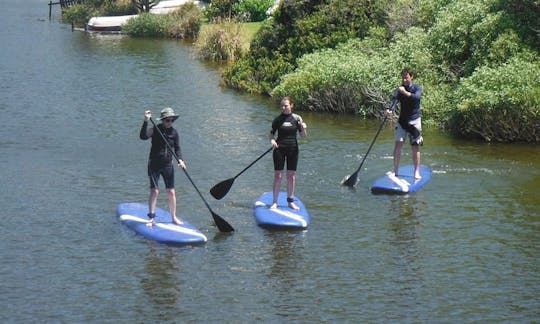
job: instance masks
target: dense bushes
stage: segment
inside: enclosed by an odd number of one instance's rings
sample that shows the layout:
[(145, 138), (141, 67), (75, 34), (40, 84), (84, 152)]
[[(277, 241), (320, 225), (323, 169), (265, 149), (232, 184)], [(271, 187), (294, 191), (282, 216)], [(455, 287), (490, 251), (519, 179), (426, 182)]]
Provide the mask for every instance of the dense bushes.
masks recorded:
[(461, 136), (481, 138), (487, 141), (519, 141), (536, 142), (540, 141), (540, 82), (540, 65), (538, 57), (514, 57), (506, 63), (499, 66), (479, 68), (469, 77), (462, 80), (458, 89), (455, 93), (458, 104), (453, 113), (450, 121), (452, 130)]
[(258, 33), (251, 46), (249, 55), (241, 59), (232, 67), (224, 72), (224, 80), (227, 85), (240, 90), (269, 94), (285, 73), (292, 72), (297, 63), (297, 59), (303, 55), (319, 49), (331, 48), (353, 37), (364, 38), (371, 27), (384, 24), (386, 5), (386, 0), (373, 1), (365, 0), (335, 0), (331, 1), (315, 0), (300, 0), (296, 1), (284, 1), (275, 13), (273, 18)]
[[(276, 99), (288, 94), (294, 97), (297, 109), (354, 113), (376, 117), (388, 103), (392, 89), (400, 84), (399, 70), (406, 65), (416, 71), (416, 81), (424, 86), (423, 107), (424, 121), (447, 127), (456, 134), (496, 141), (539, 141), (539, 62), (538, 47), (534, 30), (538, 30), (538, 20), (515, 20), (517, 6), (509, 6), (499, 0), (483, 1), (456, 0), (451, 2), (432, 0), (420, 1), (418, 6), (411, 6), (409, 0), (400, 0), (388, 7), (386, 24), (363, 22), (364, 26), (372, 26), (359, 35), (332, 48), (328, 42), (322, 49), (309, 54), (300, 55), (303, 51), (307, 53), (326, 40), (339, 39), (341, 32), (323, 26), (331, 15), (330, 5), (314, 6), (327, 14), (324, 20), (316, 13), (296, 23), (273, 22), (252, 44), (268, 44), (261, 49), (255, 49), (223, 74), (229, 85), (246, 90), (272, 94)], [(309, 33), (298, 31), (314, 19), (320, 23), (314, 30), (333, 30), (338, 36), (314, 37)], [(291, 40), (298, 40), (292, 36), (275, 42), (268, 35), (279, 34), (284, 25), (308, 37), (299, 38), (300, 46)], [(276, 74), (258, 75), (261, 66), (282, 66), (283, 62), (290, 64), (289, 73), (282, 75)], [(523, 0), (520, 7), (530, 11), (532, 2)], [(378, 8), (388, 3), (378, 2)], [(512, 14), (507, 13), (508, 6), (512, 8)], [(528, 17), (532, 17), (531, 13), (523, 13)], [(342, 0), (329, 1), (335, 4)], [(529, 30), (523, 27), (528, 23)]]

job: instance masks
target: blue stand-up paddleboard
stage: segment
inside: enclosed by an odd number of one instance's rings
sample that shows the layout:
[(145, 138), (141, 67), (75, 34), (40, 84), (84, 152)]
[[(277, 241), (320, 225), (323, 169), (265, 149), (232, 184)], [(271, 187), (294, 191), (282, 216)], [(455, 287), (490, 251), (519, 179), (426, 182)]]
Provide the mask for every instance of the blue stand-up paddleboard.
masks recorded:
[(172, 223), (172, 218), (170, 213), (160, 208), (156, 208), (155, 222), (153, 226), (147, 226), (148, 219), (148, 205), (139, 203), (122, 203), (117, 206), (117, 215), (122, 223), (131, 229), (148, 239), (156, 241), (160, 243), (180, 245), (192, 245), (206, 243), (207, 237), (190, 224), (183, 220), (183, 224), (179, 225)]
[(429, 167), (421, 165), (420, 170), (421, 179), (415, 179), (414, 174), (414, 165), (407, 165), (399, 168), (398, 171), (398, 176), (394, 176), (393, 172), (388, 172), (382, 177), (375, 180), (371, 188), (372, 193), (377, 194), (405, 194), (412, 193), (419, 190), (429, 182), (432, 176), (432, 172)]
[(278, 207), (275, 209), (270, 209), (273, 200), (273, 196), (272, 192), (267, 192), (260, 196), (254, 205), (254, 214), (257, 224), (261, 227), (271, 229), (296, 229), (300, 230), (305, 229), (309, 226), (311, 220), (307, 210), (303, 203), (296, 197), (294, 197), (294, 203), (301, 209), (297, 211), (288, 207), (287, 196), (286, 192), (280, 192), (278, 198)]

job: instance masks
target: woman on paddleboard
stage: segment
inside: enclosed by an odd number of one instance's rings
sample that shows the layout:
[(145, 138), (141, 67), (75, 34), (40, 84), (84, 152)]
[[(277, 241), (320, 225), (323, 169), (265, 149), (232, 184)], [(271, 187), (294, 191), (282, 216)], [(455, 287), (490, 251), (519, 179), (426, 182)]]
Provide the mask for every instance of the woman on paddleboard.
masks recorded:
[(394, 91), (390, 107), (386, 111), (387, 116), (392, 116), (398, 102), (400, 105), (400, 111), (397, 125), (395, 129), (394, 165), (394, 175), (398, 177), (398, 171), (401, 154), (401, 149), (406, 138), (409, 137), (410, 143), (412, 148), (412, 152), (414, 167), (414, 173), (415, 179), (420, 179), (420, 151), (419, 146), (423, 145), (423, 138), (421, 132), (421, 109), (420, 102), (422, 94), (422, 86), (412, 82), (413, 78), (413, 71), (406, 68), (401, 71), (402, 85)]
[[(144, 114), (144, 121), (140, 131), (140, 139), (145, 140), (151, 138), (151, 146), (148, 163), (148, 174), (150, 182), (149, 209), (148, 217), (150, 218), (148, 225), (152, 226), (154, 222), (157, 200), (159, 193), (158, 181), (161, 175), (164, 181), (168, 197), (169, 205), (169, 209), (172, 216), (172, 222), (179, 225), (183, 223), (176, 217), (176, 198), (174, 184), (174, 169), (172, 163), (172, 157), (173, 157), (159, 131), (155, 131), (153, 124), (150, 127), (149, 122), (151, 118), (151, 111), (147, 110)], [(166, 138), (170, 147), (174, 148), (176, 155), (179, 159), (178, 166), (182, 168), (186, 167), (182, 158), (178, 132), (172, 126), (174, 121), (179, 117), (172, 108), (165, 108), (161, 111), (159, 120), (162, 122), (156, 126)]]
[[(277, 208), (277, 202), (281, 184), (285, 162), (287, 163), (287, 198), (288, 206), (296, 211), (300, 209), (294, 202), (295, 178), (299, 154), (297, 138), (297, 132), (303, 137), (307, 136), (307, 126), (299, 115), (292, 113), (293, 107), (293, 103), (290, 97), (284, 97), (280, 102), (282, 112), (272, 123), (270, 134), (270, 141), (273, 148), (274, 175), (273, 190), (273, 202), (270, 208), (273, 209)], [(277, 131), (277, 140), (275, 137)]]

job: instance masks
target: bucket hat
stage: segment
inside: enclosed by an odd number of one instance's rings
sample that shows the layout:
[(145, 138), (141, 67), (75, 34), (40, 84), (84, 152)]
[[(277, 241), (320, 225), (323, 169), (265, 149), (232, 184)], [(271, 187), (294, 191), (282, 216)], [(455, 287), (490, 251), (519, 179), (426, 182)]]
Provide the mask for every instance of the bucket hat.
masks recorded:
[(176, 115), (173, 109), (169, 107), (162, 109), (160, 113), (160, 117), (157, 119), (160, 120), (168, 118), (172, 118), (171, 117), (175, 120), (180, 117), (178, 116), (180, 115)]

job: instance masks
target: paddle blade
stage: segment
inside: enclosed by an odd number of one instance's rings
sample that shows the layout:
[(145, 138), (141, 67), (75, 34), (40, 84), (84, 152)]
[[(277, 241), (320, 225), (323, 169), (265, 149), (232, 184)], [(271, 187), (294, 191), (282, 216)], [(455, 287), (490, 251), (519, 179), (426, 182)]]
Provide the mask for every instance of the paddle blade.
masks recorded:
[(218, 200), (222, 199), (229, 191), (235, 179), (234, 178), (230, 178), (230, 179), (225, 180), (217, 184), (210, 189), (210, 192), (213, 197)]
[(220, 232), (234, 232), (234, 228), (226, 221), (221, 217), (212, 211), (211, 211), (214, 221), (218, 228)]
[(356, 186), (356, 185), (358, 181), (358, 172), (356, 172), (349, 176), (347, 176), (342, 180), (341, 184), (345, 186), (352, 187)]

